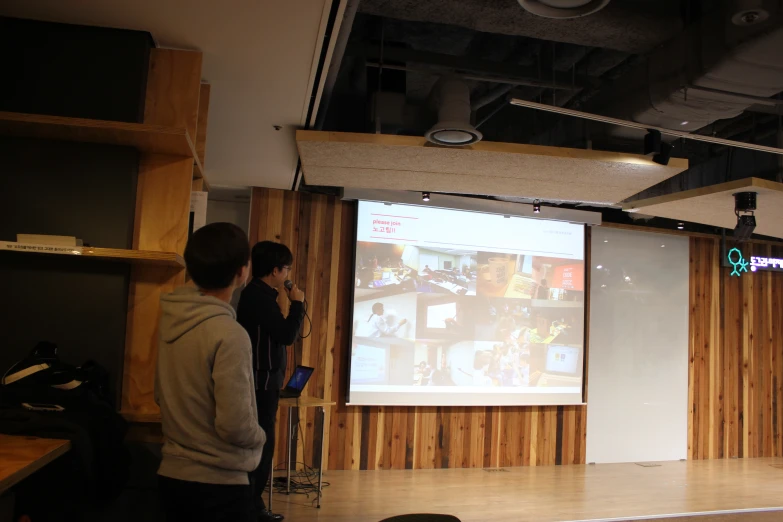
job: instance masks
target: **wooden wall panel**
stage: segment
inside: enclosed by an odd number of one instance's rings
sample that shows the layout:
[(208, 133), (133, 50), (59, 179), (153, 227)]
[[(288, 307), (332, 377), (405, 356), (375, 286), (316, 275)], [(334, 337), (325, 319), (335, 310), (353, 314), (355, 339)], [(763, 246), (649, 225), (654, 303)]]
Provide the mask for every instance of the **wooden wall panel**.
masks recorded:
[[(158, 327), (161, 295), (172, 291), (185, 282), (185, 271), (137, 266), (132, 269), (129, 291), (122, 400), (121, 409), (128, 419), (154, 420), (160, 411), (154, 401), (154, 378), (157, 361)], [(133, 249), (174, 252), (182, 256), (187, 242), (191, 190), (203, 188), (203, 182), (193, 184), (194, 158), (153, 154), (145, 154), (140, 158), (133, 240)], [(200, 52), (160, 49), (152, 49), (150, 55), (145, 102), (144, 123), (186, 128), (192, 141), (197, 134), (202, 56)]]
[[(783, 452), (781, 437), (783, 398), (781, 383), (783, 379), (783, 342), (781, 328), (783, 321), (783, 273), (771, 272), (747, 273), (740, 277), (730, 275), (731, 269), (721, 267), (720, 240), (711, 238), (690, 238), (690, 300), (691, 306), (690, 329), (691, 333), (689, 371), (689, 440), (688, 457), (694, 459), (781, 456)], [(742, 248), (745, 255), (781, 256), (781, 249), (767, 244), (748, 243)]]
[[(420, 469), (459, 467), (493, 467), (584, 463), (586, 407), (350, 407), (345, 405), (348, 377), (349, 349), (350, 317), (356, 206), (326, 196), (254, 187), (251, 203), (250, 244), (260, 240), (279, 240), (291, 247), (296, 259), (292, 277), (306, 293), (313, 325), (310, 337), (297, 341), (289, 353), (289, 370), (297, 363), (316, 367), (316, 372), (305, 391), (305, 395), (330, 398), (338, 403), (327, 417), (325, 468), (335, 470)], [(301, 432), (293, 460), (310, 464), (320, 445), (320, 431), (314, 409), (301, 411)], [(275, 465), (284, 464), (288, 412), (281, 409), (278, 419)]]
[[(162, 269), (158, 267), (133, 266), (129, 294), (122, 401), (122, 412), (138, 414), (155, 414), (159, 411), (153, 397), (155, 368), (157, 363), (158, 321), (160, 310), (160, 296), (185, 283), (185, 274), (183, 270)], [(146, 155), (140, 160), (133, 244), (133, 249), (174, 252), (183, 255), (187, 240), (192, 172), (192, 160), (188, 158), (154, 155)]]
[(145, 104), (144, 123), (185, 128), (194, 144), (197, 136), (199, 104), (201, 81), (202, 52), (155, 48), (150, 51), (149, 66)]
[(206, 167), (205, 162), (207, 135), (208, 117), (210, 98), (211, 86), (203, 82), (200, 86), (196, 135), (194, 137), (196, 154), (202, 166)]

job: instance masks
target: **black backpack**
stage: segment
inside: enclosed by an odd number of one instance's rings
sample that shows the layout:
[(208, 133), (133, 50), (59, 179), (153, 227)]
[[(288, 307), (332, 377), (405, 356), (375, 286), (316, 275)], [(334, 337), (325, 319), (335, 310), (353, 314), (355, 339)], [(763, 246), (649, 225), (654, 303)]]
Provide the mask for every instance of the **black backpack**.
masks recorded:
[(62, 411), (66, 409), (82, 409), (96, 402), (105, 402), (110, 405), (113, 401), (110, 396), (108, 371), (90, 360), (78, 367), (64, 363), (59, 359), (57, 345), (49, 342), (39, 342), (27, 356), (10, 367), (3, 376), (1, 402), (4, 407), (22, 407), (35, 411)]

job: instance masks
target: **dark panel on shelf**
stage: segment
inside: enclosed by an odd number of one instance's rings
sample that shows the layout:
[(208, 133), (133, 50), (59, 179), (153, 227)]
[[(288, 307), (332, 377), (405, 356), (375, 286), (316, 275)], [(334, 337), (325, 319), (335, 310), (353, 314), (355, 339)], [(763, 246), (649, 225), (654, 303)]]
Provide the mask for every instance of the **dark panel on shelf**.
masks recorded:
[[(125, 147), (0, 137), (0, 240), (16, 241), (16, 233), (64, 235), (75, 236), (94, 246), (128, 249), (132, 244), (139, 156), (135, 149)], [(117, 399), (121, 388), (127, 314), (130, 266), (124, 263), (58, 256), (36, 255), (0, 251), (0, 329), (3, 333), (0, 343), (0, 371), (4, 371), (14, 362), (25, 356), (39, 340), (47, 340), (59, 345), (62, 361), (78, 365), (91, 358), (104, 366), (110, 372)]]
[(126, 264), (57, 256), (37, 255), (0, 251), (0, 294), (2, 301), (0, 316), (0, 329), (3, 333), (0, 342), (0, 371), (4, 372), (15, 362), (22, 358), (40, 341), (46, 340), (58, 344), (61, 361), (79, 366), (90, 359), (104, 366), (109, 372), (115, 398), (118, 406), (122, 380), (130, 266)]
[(15, 241), (17, 233), (41, 234), (76, 236), (91, 246), (126, 249), (132, 248), (136, 187), (138, 172), (138, 151), (128, 147), (10, 138), (0, 138), (0, 240)]
[(143, 119), (149, 52), (154, 45), (151, 35), (146, 32), (63, 24), (5, 17), (0, 17), (0, 60), (3, 70), (3, 80), (0, 84), (0, 111), (28, 113), (141, 123)]

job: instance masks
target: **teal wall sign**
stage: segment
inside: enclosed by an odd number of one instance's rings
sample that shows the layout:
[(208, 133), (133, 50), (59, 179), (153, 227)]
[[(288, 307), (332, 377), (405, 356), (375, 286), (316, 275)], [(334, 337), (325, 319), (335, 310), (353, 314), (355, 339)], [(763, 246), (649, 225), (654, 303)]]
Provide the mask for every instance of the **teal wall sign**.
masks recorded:
[(731, 276), (741, 276), (743, 272), (748, 272), (748, 267), (752, 273), (759, 270), (778, 271), (783, 271), (783, 259), (775, 258), (770, 258), (758, 256), (751, 256), (749, 263), (744, 257), (741, 251), (737, 248), (732, 248), (727, 254), (726, 259), (732, 268)]
[(727, 259), (733, 269), (730, 275), (739, 277), (743, 271), (746, 272), (748, 271), (748, 263), (745, 259), (741, 251), (737, 248), (733, 248), (728, 252)]

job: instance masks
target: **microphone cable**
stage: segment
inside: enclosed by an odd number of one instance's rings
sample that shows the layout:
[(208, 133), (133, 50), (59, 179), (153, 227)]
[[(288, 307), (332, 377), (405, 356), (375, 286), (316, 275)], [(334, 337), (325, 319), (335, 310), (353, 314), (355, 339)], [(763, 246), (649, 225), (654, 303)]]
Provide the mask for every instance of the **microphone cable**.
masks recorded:
[[(312, 332), (312, 321), (308, 314), (308, 303), (305, 298), (303, 302), (303, 307), (304, 315), (307, 320), (309, 324), (309, 329), (307, 334), (305, 335), (300, 334), (300, 339), (304, 339), (310, 336)], [(302, 325), (302, 332), (304, 328), (304, 322)]]
[[(307, 334), (303, 336), (304, 323), (301, 328), (302, 330), (299, 335), (301, 339), (305, 339), (309, 337), (312, 333), (312, 321), (308, 314), (308, 303), (305, 297), (303, 301), (303, 309), (304, 315), (307, 320), (309, 324), (309, 330)], [(290, 292), (294, 285), (292, 281), (286, 280), (284, 283), (284, 287)], [(292, 302), (289, 294), (288, 293), (289, 302)]]

